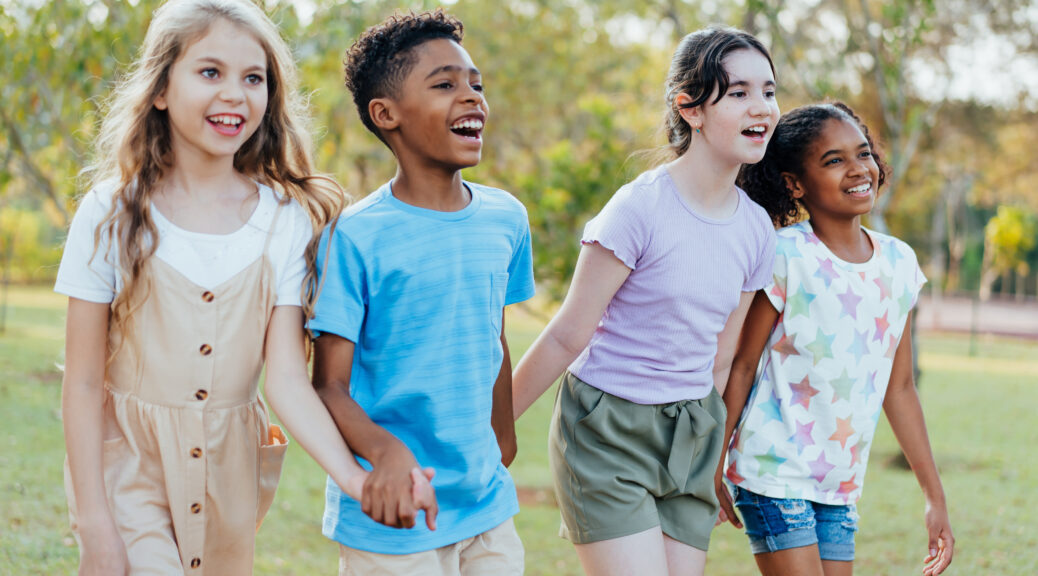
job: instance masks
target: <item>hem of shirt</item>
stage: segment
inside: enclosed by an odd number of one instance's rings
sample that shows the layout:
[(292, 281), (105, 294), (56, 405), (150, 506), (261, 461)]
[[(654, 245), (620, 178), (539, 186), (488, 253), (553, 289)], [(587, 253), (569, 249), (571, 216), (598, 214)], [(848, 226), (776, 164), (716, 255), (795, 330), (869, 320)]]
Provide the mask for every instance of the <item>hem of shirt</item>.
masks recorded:
[(604, 241), (600, 238), (589, 236), (581, 237), (581, 244), (584, 245), (597, 244), (603, 248), (613, 253), (615, 257), (623, 263), (627, 267), (632, 270), (636, 270), (636, 259), (631, 257), (630, 255), (621, 255), (616, 249), (606, 243), (612, 244), (612, 242)]
[(586, 364), (580, 367), (569, 366), (567, 370), (583, 382), (607, 394), (635, 404), (644, 405), (657, 405), (692, 400), (701, 400), (708, 397), (714, 387), (713, 382), (705, 387), (705, 393), (699, 395), (663, 394), (646, 397), (640, 397), (626, 393), (626, 391), (643, 389), (635, 385), (626, 386), (621, 389), (612, 389), (595, 384), (586, 378), (580, 372)]
[(316, 335), (323, 334), (331, 334), (351, 341), (355, 343), (358, 341), (360, 334), (360, 327), (352, 330), (344, 329), (342, 324), (329, 321), (320, 321), (315, 318), (306, 323), (306, 328)]
[[(513, 517), (519, 512), (518, 500), (513, 497), (501, 514), (486, 514), (484, 510), (478, 514), (480, 522), (471, 525), (455, 533), (446, 534), (442, 537), (432, 537), (416, 546), (408, 546), (409, 539), (406, 530), (401, 530), (399, 538), (392, 542), (374, 542), (370, 535), (358, 534), (350, 534), (336, 529), (325, 522), (322, 531), (325, 536), (341, 545), (358, 550), (380, 554), (395, 555), (404, 555), (424, 552), (451, 545), (487, 532)], [(350, 521), (346, 517), (340, 516), (337, 521), (341, 523)], [(424, 516), (420, 521), (424, 523)]]
[(109, 291), (100, 291), (85, 289), (62, 282), (57, 282), (53, 289), (54, 292), (67, 296), (90, 302), (102, 304), (109, 304), (114, 300), (115, 294)]
[(505, 304), (506, 306), (522, 302), (530, 299), (534, 297), (536, 293), (536, 288), (532, 285), (524, 287), (520, 293), (515, 295), (507, 294), (506, 292)]
[[(759, 484), (755, 484), (745, 477), (741, 483), (731, 483), (742, 489), (774, 499), (792, 499), (787, 493), (787, 487), (784, 485), (776, 485), (764, 483)], [(835, 505), (839, 506), (844, 505), (856, 504), (861, 496), (861, 487), (854, 498), (845, 498), (834, 496), (827, 492), (820, 492), (814, 489), (808, 493), (806, 490), (795, 499), (799, 499), (827, 505)]]

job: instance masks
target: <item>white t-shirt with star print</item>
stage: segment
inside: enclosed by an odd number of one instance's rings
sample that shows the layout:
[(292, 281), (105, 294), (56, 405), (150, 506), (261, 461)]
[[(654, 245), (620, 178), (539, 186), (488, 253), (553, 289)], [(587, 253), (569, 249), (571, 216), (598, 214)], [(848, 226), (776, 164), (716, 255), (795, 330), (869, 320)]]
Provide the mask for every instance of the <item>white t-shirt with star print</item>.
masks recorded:
[(854, 504), (861, 495), (867, 460), (892, 369), (893, 359), (910, 313), (925, 279), (912, 248), (898, 239), (866, 229), (874, 248), (872, 257), (865, 263), (848, 263), (835, 256), (814, 233), (808, 221), (779, 229), (773, 283), (764, 289), (780, 317), (768, 340), (759, 371), (730, 446), (726, 477), (741, 488), (773, 498), (799, 498), (827, 504)]

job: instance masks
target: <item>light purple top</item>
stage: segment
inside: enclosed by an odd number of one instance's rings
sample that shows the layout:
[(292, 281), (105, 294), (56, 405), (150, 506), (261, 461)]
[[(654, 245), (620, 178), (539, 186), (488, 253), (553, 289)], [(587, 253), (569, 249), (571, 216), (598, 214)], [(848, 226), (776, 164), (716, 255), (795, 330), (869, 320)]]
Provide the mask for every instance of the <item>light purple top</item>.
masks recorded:
[(680, 196), (665, 166), (648, 171), (618, 190), (599, 214), (586, 225), (581, 243), (596, 243), (610, 250), (632, 271), (614, 296), (587, 347), (568, 369), (583, 381), (607, 393), (640, 404), (659, 404), (707, 397), (713, 385), (712, 371), (717, 348), (717, 339), (731, 312), (737, 307), (741, 292), (753, 292), (766, 286), (771, 280), (777, 238), (767, 213), (739, 188), (739, 206), (731, 217), (720, 221), (696, 214)]

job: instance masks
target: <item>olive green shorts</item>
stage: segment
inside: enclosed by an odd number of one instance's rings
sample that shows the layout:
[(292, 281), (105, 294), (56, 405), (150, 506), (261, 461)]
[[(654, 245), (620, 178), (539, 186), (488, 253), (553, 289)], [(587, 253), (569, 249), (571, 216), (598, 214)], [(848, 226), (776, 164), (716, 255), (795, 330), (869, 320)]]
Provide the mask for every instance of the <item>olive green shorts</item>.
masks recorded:
[(715, 388), (703, 399), (653, 405), (636, 404), (600, 391), (567, 372), (560, 385), (550, 429), (549, 454), (555, 489), (562, 517), (561, 536), (579, 545), (631, 535), (659, 526), (663, 533), (676, 540), (705, 551), (719, 511), (713, 480), (721, 455), (726, 409)]

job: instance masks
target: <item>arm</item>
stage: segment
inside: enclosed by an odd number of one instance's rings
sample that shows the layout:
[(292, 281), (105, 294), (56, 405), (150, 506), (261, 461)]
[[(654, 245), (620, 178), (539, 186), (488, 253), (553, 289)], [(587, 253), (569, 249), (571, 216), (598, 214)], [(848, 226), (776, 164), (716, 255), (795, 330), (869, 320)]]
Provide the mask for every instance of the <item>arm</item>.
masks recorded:
[(129, 568), (126, 550), (110, 510), (104, 486), (102, 448), (104, 424), (103, 416), (105, 367), (107, 356), (109, 304), (90, 302), (70, 297), (66, 324), (66, 361), (62, 392), (62, 416), (72, 487), (75, 497), (81, 542), (79, 574), (127, 574)]
[(909, 316), (894, 358), (891, 377), (884, 401), (883, 408), (894, 434), (920, 485), (926, 501), (925, 519), (929, 541), (929, 553), (925, 560), (924, 575), (931, 576), (940, 575), (951, 562), (954, 550), (954, 538), (951, 528), (943, 489), (931, 450), (922, 410), (914, 383), (912, 369), (912, 351), (910, 333), (911, 320)]
[(359, 466), (318, 396), (310, 384), (305, 358), (302, 310), (296, 306), (276, 306), (267, 331), (265, 351), (266, 357), (265, 393), (272, 408), (287, 430), (327, 473), (345, 493), (358, 501), (362, 499), (362, 489), (367, 473)]
[(745, 315), (745, 322), (738, 337), (738, 347), (727, 373), (727, 384), (724, 390), (723, 398), (727, 411), (722, 453), (715, 474), (715, 488), (722, 509), (719, 521), (729, 520), (736, 528), (743, 528), (735, 512), (731, 496), (723, 483), (724, 463), (729, 444), (750, 392), (761, 355), (778, 318), (778, 313), (769, 300), (764, 291), (757, 291)]
[(388, 431), (374, 423), (350, 395), (349, 388), (355, 343), (332, 334), (324, 334), (315, 340), (313, 385), (347, 445), (372, 464), (373, 469), (365, 479), (361, 501), (363, 511), (378, 522), (397, 527), (413, 527), (418, 508), (426, 510), (426, 523), (430, 530), (435, 529), (435, 519), (438, 509), (433, 490), (426, 480), (432, 478), (432, 470), (422, 471), (409, 449)]
[(505, 323), (504, 315), (502, 311), (501, 334), (500, 339), (503, 352), (502, 364), (493, 391), (493, 402), (491, 422), (502, 454), (502, 462), (506, 467), (510, 465), (516, 456), (517, 448), (512, 401), (512, 368), (509, 349), (504, 329)]
[(612, 298), (631, 272), (611, 251), (597, 244), (587, 244), (581, 249), (569, 291), (560, 309), (521, 360), (512, 377), (513, 412), (516, 419), (552, 384), (588, 343)]
[(739, 340), (741, 330), (751, 303), (754, 299), (754, 292), (742, 292), (737, 307), (729, 316), (724, 327), (718, 337), (717, 344), (717, 351), (714, 362), (713, 371), (714, 382), (719, 394), (724, 394), (725, 389), (736, 351), (736, 346)]

